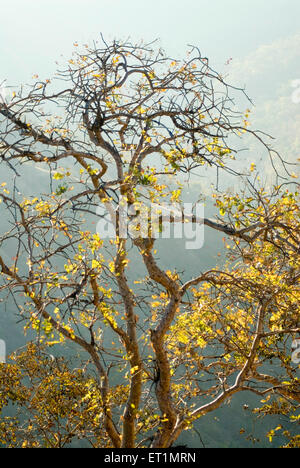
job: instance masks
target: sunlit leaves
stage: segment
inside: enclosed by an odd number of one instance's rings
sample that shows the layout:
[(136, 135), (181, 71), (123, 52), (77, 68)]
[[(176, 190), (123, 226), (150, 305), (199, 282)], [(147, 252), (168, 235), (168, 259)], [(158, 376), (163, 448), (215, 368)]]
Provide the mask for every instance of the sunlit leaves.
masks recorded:
[[(100, 387), (96, 380), (87, 375), (80, 369), (73, 369), (69, 367), (69, 363), (62, 358), (55, 358), (47, 353), (44, 348), (31, 344), (27, 348), (11, 357), (12, 363), (5, 366), (0, 365), (0, 408), (7, 405), (12, 400), (18, 409), (19, 414), (18, 418), (0, 418), (0, 425), (1, 430), (0, 441), (6, 447), (36, 447), (61, 448), (69, 446), (72, 442), (84, 439), (96, 446), (106, 446), (105, 431), (103, 424), (103, 406)], [(111, 406), (119, 405), (126, 397), (126, 388), (117, 385), (109, 397)], [(25, 425), (17, 419), (22, 415), (30, 416)]]
[[(174, 60), (150, 45), (116, 42), (101, 49), (75, 44), (76, 50), (66, 67), (57, 76), (64, 88), (54, 96), (48, 96), (50, 80), (35, 83), (21, 105), (13, 101), (10, 114), (1, 114), (7, 121), (3, 137), (3, 163), (29, 162), (50, 176), (50, 190), (42, 195), (22, 199), (16, 188), (2, 184), (0, 198), (11, 215), (10, 229), (1, 239), (1, 249), (14, 242), (14, 257), (6, 262), (1, 258), (1, 290), (13, 295), (27, 332), (31, 327), (41, 347), (32, 346), (14, 358), (15, 367), (0, 368), (0, 406), (15, 402), (31, 416), (23, 427), (18, 420), (0, 421), (1, 439), (8, 446), (67, 446), (74, 438), (89, 441), (95, 446), (118, 446), (124, 442), (123, 436), (131, 432), (132, 438), (126, 445), (147, 444), (150, 436), (159, 437), (175, 422), (168, 435), (183, 421), (181, 430), (190, 429), (194, 420), (193, 409), (199, 405), (199, 417), (216, 408), (235, 392), (245, 390), (264, 394), (260, 413), (276, 414), (271, 395), (282, 395), (290, 402), (300, 394), (288, 343), (299, 328), (299, 194), (283, 185), (272, 191), (257, 187), (257, 168), (254, 162), (247, 167), (248, 184), (243, 193), (216, 193), (217, 220), (204, 220), (212, 228), (224, 232), (224, 248), (228, 262), (207, 272), (199, 260), (199, 277), (184, 284), (186, 275), (170, 267), (161, 267), (154, 239), (142, 238), (140, 222), (132, 225), (137, 238), (126, 241), (120, 233), (107, 243), (95, 231), (99, 204), (109, 212), (112, 220), (119, 215), (118, 204), (124, 202), (140, 211), (145, 204), (156, 203), (161, 216), (161, 202), (181, 204), (185, 181), (195, 174), (202, 176), (206, 168), (217, 168), (219, 179), (224, 170), (231, 172), (231, 161), (239, 157), (239, 148), (231, 148), (230, 142), (248, 132), (250, 111), (237, 112), (224, 78), (212, 69), (196, 48), (191, 49), (186, 59)], [(57, 357), (58, 347), (67, 344), (81, 353), (76, 369)], [(144, 264), (140, 275), (138, 262), (131, 261), (130, 245)], [(274, 361), (277, 369), (269, 376), (259, 374)], [(299, 421), (291, 406), (280, 414), (292, 414), (294, 423)], [(281, 429), (277, 427), (269, 432), (269, 439), (273, 441)], [(62, 111), (63, 116), (55, 115), (54, 104)], [(289, 444), (296, 444), (298, 439), (291, 435)], [(157, 221), (159, 233), (164, 228)], [(55, 356), (49, 357), (47, 346)], [(117, 377), (122, 385), (114, 385)]]

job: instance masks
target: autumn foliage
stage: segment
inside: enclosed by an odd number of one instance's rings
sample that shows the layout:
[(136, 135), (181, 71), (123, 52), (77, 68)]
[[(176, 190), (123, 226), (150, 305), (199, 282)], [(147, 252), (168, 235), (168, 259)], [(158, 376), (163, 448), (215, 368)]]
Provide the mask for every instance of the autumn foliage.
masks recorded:
[[(9, 103), (0, 103), (0, 137), (1, 163), (17, 177), (25, 163), (49, 171), (51, 182), (49, 189), (30, 197), (23, 197), (12, 182), (3, 181), (0, 194), (1, 207), (11, 222), (8, 230), (1, 230), (0, 246), (15, 253), (11, 262), (0, 255), (2, 297), (12, 297), (26, 332), (35, 333), (36, 338), (26, 349), (16, 350), (7, 365), (0, 365), (0, 442), (7, 447), (63, 447), (81, 442), (96, 447), (169, 447), (198, 420), (217, 409), (239, 392), (252, 392), (264, 402), (255, 411), (260, 414), (283, 414), (299, 422), (300, 386), (298, 367), (291, 359), (291, 341), (299, 335), (299, 272), (300, 260), (299, 195), (296, 182), (281, 158), (249, 124), (249, 109), (237, 112), (230, 93), (246, 94), (226, 83), (223, 77), (213, 70), (197, 48), (192, 48), (185, 59), (169, 58), (153, 44), (114, 43), (78, 49), (64, 70), (60, 70), (54, 80), (36, 78), (32, 87), (14, 93)], [(118, 203), (123, 198), (129, 205), (182, 202), (182, 176), (200, 174), (207, 168), (215, 173), (243, 178), (245, 190), (235, 193), (213, 191), (211, 196), (216, 208), (217, 217), (201, 219), (207, 229), (223, 233), (226, 262), (204, 271), (186, 281), (178, 270), (161, 266), (157, 238), (138, 235), (126, 238), (117, 235), (108, 243), (95, 229), (97, 206), (105, 207), (112, 216), (118, 216)], [(255, 139), (277, 169), (276, 161), (280, 163), (283, 173), (275, 171), (276, 181), (273, 187), (262, 185), (253, 163), (246, 175), (230, 164), (242, 157), (238, 143), (243, 137)], [(288, 446), (299, 446), (299, 436), (282, 427), (268, 433), (271, 441), (276, 434), (284, 432)], [(130, 266), (132, 248), (142, 261), (146, 274), (140, 278)], [(12, 404), (16, 407), (15, 416), (5, 416), (4, 410)], [(70, 361), (67, 346), (71, 346), (73, 357)]]

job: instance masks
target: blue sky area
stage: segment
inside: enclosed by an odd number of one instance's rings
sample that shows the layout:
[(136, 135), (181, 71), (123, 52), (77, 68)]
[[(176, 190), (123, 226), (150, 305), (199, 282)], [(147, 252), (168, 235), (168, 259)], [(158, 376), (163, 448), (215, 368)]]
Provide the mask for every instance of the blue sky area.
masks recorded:
[(199, 46), (205, 55), (209, 56), (219, 68), (230, 57), (242, 58), (260, 46), (268, 44), (299, 32), (300, 0), (253, 0), (249, 1), (231, 0), (187, 0), (183, 1), (155, 0), (149, 1), (125, 0), (54, 0), (50, 1), (38, 0), (3, 0), (1, 4), (1, 13), (0, 48), (1, 66), (0, 75), (2, 79), (7, 78), (10, 83), (17, 83), (30, 77), (32, 73), (41, 72), (52, 74), (55, 68), (55, 62), (62, 53), (68, 57), (71, 53), (74, 41), (87, 42), (96, 39), (101, 30), (107, 39), (122, 38), (130, 35), (133, 41), (141, 39), (150, 40), (160, 38), (163, 46), (169, 54), (176, 55), (183, 53), (189, 43)]

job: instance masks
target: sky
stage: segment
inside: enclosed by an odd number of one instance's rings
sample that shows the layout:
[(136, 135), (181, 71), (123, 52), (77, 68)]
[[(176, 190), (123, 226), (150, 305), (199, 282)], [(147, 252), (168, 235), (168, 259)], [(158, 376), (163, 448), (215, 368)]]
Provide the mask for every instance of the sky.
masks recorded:
[(276, 148), (287, 153), (287, 159), (296, 161), (300, 156), (300, 137), (298, 137), (300, 118), (300, 0), (185, 0), (181, 2), (177, 0), (113, 0), (25, 0), (1, 0), (0, 55), (0, 85), (3, 80), (10, 86), (31, 82), (33, 74), (38, 74), (42, 79), (51, 78), (55, 73), (57, 66), (55, 62), (64, 62), (70, 58), (76, 41), (82, 44), (99, 40), (101, 31), (106, 40), (131, 38), (132, 42), (151, 41), (158, 38), (168, 55), (178, 58), (184, 55), (190, 43), (199, 47), (203, 55), (207, 56), (215, 69), (228, 75), (228, 81), (239, 86), (245, 86), (255, 105), (252, 115), (252, 123), (276, 138)]
[(182, 54), (190, 43), (199, 47), (220, 68), (228, 58), (243, 58), (258, 48), (299, 32), (300, 0), (242, 0), (185, 0), (181, 2), (177, 0), (153, 0), (147, 1), (139, 0), (53, 0), (49, 1), (41, 0), (1, 0), (0, 56), (1, 60), (0, 75), (2, 79), (6, 78), (11, 82), (27, 79), (32, 73), (43, 71), (51, 74), (55, 67), (54, 62), (63, 54), (70, 55), (75, 40), (83, 43), (98, 39), (100, 30), (107, 39), (131, 37), (133, 41), (141, 39), (150, 40), (160, 38), (163, 46), (169, 54)]

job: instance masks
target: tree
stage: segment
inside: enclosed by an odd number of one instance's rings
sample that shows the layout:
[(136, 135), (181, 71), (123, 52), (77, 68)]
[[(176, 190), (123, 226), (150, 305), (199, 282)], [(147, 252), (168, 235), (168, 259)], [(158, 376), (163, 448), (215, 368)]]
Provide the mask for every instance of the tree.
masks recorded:
[[(12, 298), (27, 331), (31, 327), (36, 333), (36, 343), (14, 356), (14, 364), (1, 365), (2, 408), (13, 401), (26, 413), (30, 423), (22, 427), (20, 419), (2, 419), (2, 444), (30, 446), (64, 446), (73, 440), (83, 438), (94, 446), (127, 447), (171, 447), (184, 430), (191, 429), (195, 421), (218, 408), (238, 392), (249, 391), (272, 400), (275, 406), (277, 396), (289, 406), (289, 412), (296, 411), (300, 403), (297, 367), (291, 360), (290, 340), (299, 333), (299, 197), (284, 161), (264, 140), (263, 135), (250, 129), (248, 120), (249, 110), (238, 112), (232, 94), (245, 92), (229, 85), (222, 76), (213, 70), (197, 48), (191, 48), (186, 59), (174, 60), (155, 48), (155, 44), (107, 43), (76, 52), (65, 70), (58, 72), (55, 83), (37, 78), (33, 86), (13, 94), (12, 101), (0, 103), (1, 159), (17, 177), (24, 163), (46, 168), (51, 176), (50, 192), (25, 198), (18, 192), (17, 183), (3, 184), (0, 196), (6, 217), (11, 217), (9, 228), (1, 236), (1, 247), (15, 253), (12, 262), (0, 256), (2, 292)], [(185, 281), (179, 272), (164, 269), (160, 264), (157, 251), (157, 233), (163, 230), (166, 216), (171, 223), (203, 224), (226, 235), (224, 248), (228, 255), (227, 263)], [(184, 218), (181, 212), (182, 175), (198, 174), (207, 168), (216, 170), (217, 177), (227, 173), (245, 179), (245, 189), (239, 193), (213, 195), (220, 214), (214, 219), (202, 218), (192, 213)], [(286, 171), (285, 179), (271, 189), (260, 187), (254, 164), (246, 175), (238, 172), (230, 164), (241, 155), (237, 143), (244, 136), (252, 136), (268, 154), (279, 178), (277, 160)], [(115, 238), (108, 242), (92, 227), (99, 205), (106, 209), (116, 230)], [(153, 224), (146, 206), (158, 205), (161, 209), (163, 202), (176, 203), (176, 210), (167, 216), (159, 209)], [(141, 278), (129, 269), (132, 248), (143, 262), (147, 274)], [(65, 357), (67, 342), (80, 354), (75, 372)], [(55, 358), (46, 357), (48, 347), (54, 347)], [(128, 219), (124, 222), (125, 205)]]

